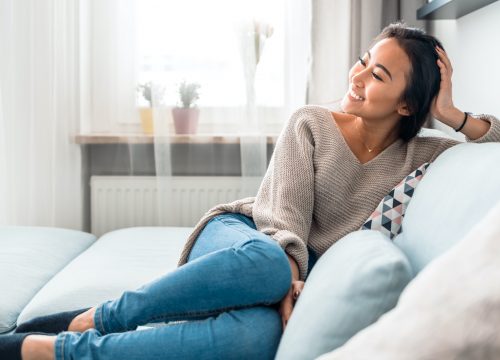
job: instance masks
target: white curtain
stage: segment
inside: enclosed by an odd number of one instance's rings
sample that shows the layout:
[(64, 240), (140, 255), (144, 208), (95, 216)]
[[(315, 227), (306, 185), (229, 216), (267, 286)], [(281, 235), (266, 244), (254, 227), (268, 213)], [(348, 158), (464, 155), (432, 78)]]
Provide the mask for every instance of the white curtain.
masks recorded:
[(79, 124), (78, 46), (78, 8), (76, 0), (0, 0), (0, 42), (2, 51), (0, 62), (0, 225), (54, 226), (75, 229), (82, 229), (82, 184), (80, 147), (73, 142), (73, 136), (77, 133)]
[[(269, 136), (279, 134), (283, 124), (295, 109), (305, 104), (310, 58), (310, 2), (301, 0), (167, 0), (89, 0), (81, 4), (82, 24), (82, 46), (83, 50), (82, 73), (86, 74), (83, 85), (89, 95), (86, 99), (87, 111), (83, 119), (85, 132), (138, 134), (148, 132), (148, 125), (140, 125), (149, 112), (153, 126), (152, 137), (156, 180), (159, 191), (157, 197), (158, 216), (154, 225), (195, 225), (171, 222), (177, 209), (172, 208), (169, 190), (173, 176), (188, 175), (237, 175), (241, 177), (241, 192), (238, 197), (256, 195), (260, 181), (265, 173), (269, 156)], [(187, 135), (175, 134), (173, 111), (180, 101), (178, 91), (182, 80), (200, 85), (195, 105), (199, 110), (199, 119), (195, 134)], [(234, 151), (239, 153), (238, 170), (234, 168)], [(132, 155), (137, 147), (130, 142), (127, 152)], [(136, 173), (131, 160), (130, 174)]]
[[(154, 169), (144, 174), (156, 176), (159, 190), (156, 203), (159, 210), (157, 219), (144, 225), (194, 225), (170, 223), (173, 210), (167, 191), (174, 175), (241, 176), (241, 192), (234, 197), (255, 196), (271, 155), (273, 138), (279, 134), (284, 123), (295, 109), (305, 104), (310, 61), (311, 3), (302, 0), (75, 0), (0, 0), (0, 131), (0, 224), (54, 226), (88, 230), (88, 172), (95, 166), (82, 160), (81, 145), (75, 144), (76, 134), (119, 135), (131, 142), (115, 146), (116, 153), (103, 152), (111, 175), (125, 156), (131, 164), (125, 175), (143, 175), (143, 163), (152, 161), (137, 153), (149, 153), (133, 144), (138, 138), (151, 140)], [(178, 91), (182, 80), (200, 85), (196, 106), (199, 110), (199, 121), (195, 134), (178, 136), (175, 131), (172, 112), (180, 103)], [(144, 98), (144, 85), (151, 83), (151, 100)], [(150, 136), (151, 125), (140, 123), (149, 112), (154, 130)], [(94, 153), (96, 145), (84, 154)]]

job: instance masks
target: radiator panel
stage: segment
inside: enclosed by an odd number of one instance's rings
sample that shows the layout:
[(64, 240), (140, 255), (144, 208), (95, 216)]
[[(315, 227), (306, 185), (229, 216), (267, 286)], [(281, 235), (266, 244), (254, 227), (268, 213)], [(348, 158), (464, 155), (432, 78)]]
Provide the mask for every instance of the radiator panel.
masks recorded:
[(262, 178), (258, 177), (244, 178), (240, 177), (204, 176), (176, 176), (164, 179), (151, 176), (91, 176), (91, 232), (97, 236), (116, 229), (137, 226), (194, 226), (205, 212), (217, 204), (229, 202), (242, 198), (256, 195)]

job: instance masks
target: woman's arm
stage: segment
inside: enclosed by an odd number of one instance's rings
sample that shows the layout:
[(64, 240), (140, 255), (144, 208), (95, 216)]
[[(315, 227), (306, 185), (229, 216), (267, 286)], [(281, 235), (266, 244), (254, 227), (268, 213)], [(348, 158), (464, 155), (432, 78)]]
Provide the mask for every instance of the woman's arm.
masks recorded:
[(314, 164), (315, 139), (319, 130), (318, 117), (320, 115), (314, 107), (304, 106), (298, 110), (290, 117), (278, 139), (269, 165), (256, 197), (253, 207), (252, 215), (258, 230), (273, 238), (298, 265), (299, 280), (305, 280), (307, 275), (308, 263), (307, 243), (313, 216), (315, 171)]
[[(464, 126), (460, 131), (468, 138), (472, 140), (475, 140), (480, 138), (486, 134), (490, 128), (491, 124), (483, 119), (477, 118), (468, 113), (467, 120)], [(465, 113), (456, 108), (453, 108), (443, 116), (439, 120), (454, 129), (458, 129), (462, 124), (465, 117)]]
[[(436, 47), (439, 57), (436, 64), (439, 66), (441, 79), (439, 92), (433, 101), (431, 108), (431, 113), (434, 118), (457, 130), (462, 124), (466, 114), (454, 106), (452, 98), (452, 84), (451, 80), (453, 69), (450, 59), (442, 48)], [(477, 142), (494, 141), (500, 141), (499, 134), (500, 133), (498, 119), (490, 119), (496, 122), (491, 124), (488, 120), (468, 115), (464, 126), (460, 131), (465, 135), (468, 141), (480, 140)], [(485, 135), (490, 132), (485, 139), (481, 139)]]
[(278, 139), (268, 169), (259, 189), (252, 211), (254, 220), (258, 230), (272, 237), (286, 251), (292, 274), (291, 285), (288, 292), (280, 302), (279, 311), (282, 321), (282, 328), (285, 329), (296, 301), (304, 286), (304, 281), (307, 275), (308, 263), (307, 243), (312, 220), (314, 201), (314, 182), (315, 176), (314, 163), (315, 138), (313, 128), (318, 126), (315, 110), (306, 106), (296, 111), (288, 121)]

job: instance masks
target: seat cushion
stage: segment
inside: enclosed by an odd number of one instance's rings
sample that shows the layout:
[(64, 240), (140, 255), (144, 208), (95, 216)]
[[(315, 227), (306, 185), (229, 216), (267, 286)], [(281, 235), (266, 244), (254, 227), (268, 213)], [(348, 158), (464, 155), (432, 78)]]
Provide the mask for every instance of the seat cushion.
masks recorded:
[(402, 233), (393, 239), (395, 244), (401, 248), (408, 258), (416, 274), (436, 257), (442, 254), (466, 234), (500, 199), (500, 166), (498, 166), (500, 157), (500, 143), (485, 143), (479, 144), (463, 143), (455, 146), (445, 151), (431, 164), (422, 180), (416, 189), (412, 199), (409, 204), (402, 225)]
[(396, 307), (380, 318), (378, 322), (368, 327), (355, 336), (339, 349), (319, 358), (323, 360), (368, 359), (400, 360), (425, 359), (500, 359), (500, 338), (499, 334), (500, 314), (500, 269), (498, 258), (500, 251), (500, 201), (495, 208), (462, 239), (450, 250), (430, 263), (404, 290)]
[(78, 231), (57, 228), (31, 227), (18, 226), (20, 227), (0, 227), (0, 333), (8, 332), (15, 327), (18, 316), (22, 310), (39, 290), (56, 274), (70, 262), (75, 257), (90, 246), (97, 239), (93, 235)]
[(313, 359), (340, 346), (359, 331), (373, 323), (383, 314), (395, 306), (400, 294), (411, 279), (411, 270), (409, 262), (401, 251), (384, 235), (378, 231), (370, 230), (359, 230), (348, 235), (341, 239), (319, 258), (306, 281), (305, 286), (296, 304), (281, 341), (276, 359), (299, 360)]
[(192, 232), (192, 228), (171, 227), (136, 227), (113, 231), (104, 235), (82, 254), (74, 259), (66, 268), (51, 279), (36, 295), (23, 310), (19, 317), (18, 323), (22, 323), (35, 317), (57, 312), (93, 306), (107, 300), (116, 298), (121, 295), (123, 291), (135, 289), (152, 280), (176, 268), (181, 251), (188, 235)]

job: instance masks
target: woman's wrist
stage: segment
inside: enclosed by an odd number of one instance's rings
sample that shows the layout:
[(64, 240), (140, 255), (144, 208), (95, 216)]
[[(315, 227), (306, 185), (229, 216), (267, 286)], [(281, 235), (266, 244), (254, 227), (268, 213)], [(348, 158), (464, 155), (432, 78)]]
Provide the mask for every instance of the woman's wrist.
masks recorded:
[(445, 114), (442, 115), (440, 119), (438, 119), (438, 120), (454, 129), (458, 128), (462, 125), (464, 117), (464, 112), (455, 107)]
[(438, 120), (451, 127), (455, 130), (459, 129), (459, 131), (465, 135), (468, 139), (473, 140), (480, 138), (486, 134), (490, 128), (490, 123), (486, 120), (481, 119), (473, 116), (468, 112), (466, 117), (465, 112), (464, 112), (456, 108), (454, 108), (445, 114), (446, 115), (441, 116)]

